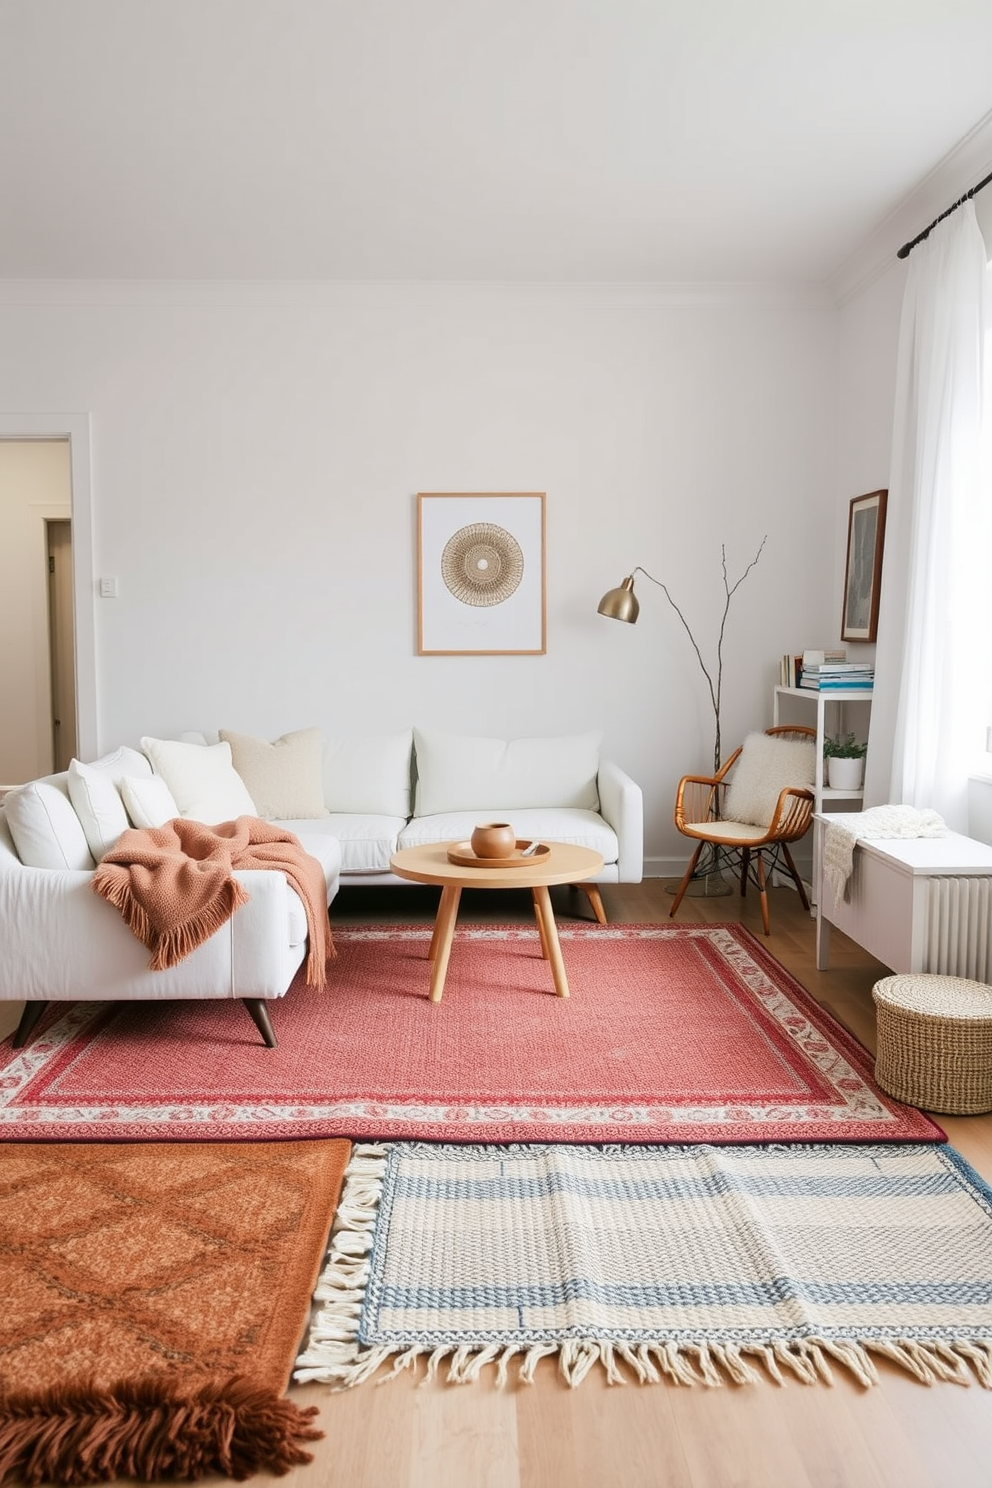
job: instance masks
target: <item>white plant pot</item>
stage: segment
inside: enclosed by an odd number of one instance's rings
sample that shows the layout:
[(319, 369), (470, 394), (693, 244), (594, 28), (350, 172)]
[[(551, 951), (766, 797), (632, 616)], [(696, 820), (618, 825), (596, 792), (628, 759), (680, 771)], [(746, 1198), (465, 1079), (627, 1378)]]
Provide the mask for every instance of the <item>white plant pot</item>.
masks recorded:
[(830, 789), (856, 791), (861, 789), (864, 770), (864, 758), (829, 757), (826, 761), (827, 769), (827, 783)]

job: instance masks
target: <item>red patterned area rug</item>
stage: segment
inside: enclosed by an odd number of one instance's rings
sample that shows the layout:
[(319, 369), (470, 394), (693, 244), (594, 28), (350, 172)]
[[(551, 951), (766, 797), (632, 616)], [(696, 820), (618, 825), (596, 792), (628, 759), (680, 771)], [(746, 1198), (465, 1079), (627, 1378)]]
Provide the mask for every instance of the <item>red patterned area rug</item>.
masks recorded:
[(572, 996), (558, 999), (534, 928), (467, 924), (457, 930), (442, 1002), (428, 1001), (430, 926), (336, 927), (337, 953), (326, 992), (308, 990), (301, 977), (271, 1011), (280, 1047), (266, 1050), (242, 1006), (225, 1003), (74, 1004), (51, 1021), (24, 1051), (10, 1050), (0, 1074), (0, 1139), (212, 1140), (342, 1136), (478, 1142), (709, 1143), (944, 1140), (944, 1132), (924, 1114), (890, 1099), (874, 1084), (872, 1057), (742, 928), (735, 925), (568, 925), (559, 927)]

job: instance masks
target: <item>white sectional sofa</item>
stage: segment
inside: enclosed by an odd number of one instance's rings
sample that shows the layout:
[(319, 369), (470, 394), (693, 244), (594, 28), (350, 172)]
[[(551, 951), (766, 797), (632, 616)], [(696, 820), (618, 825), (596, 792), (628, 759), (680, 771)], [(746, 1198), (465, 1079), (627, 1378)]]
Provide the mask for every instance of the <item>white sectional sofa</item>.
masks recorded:
[(396, 849), (447, 840), (467, 840), (480, 821), (500, 819), (511, 822), (519, 838), (562, 841), (591, 848), (602, 854), (605, 866), (594, 882), (640, 882), (643, 870), (643, 809), (641, 788), (615, 764), (600, 757), (600, 735), (592, 733), (554, 738), (495, 739), (416, 729), (395, 734), (327, 740), (323, 752), (323, 793), (327, 816), (307, 823), (307, 831), (333, 836), (341, 845), (341, 884), (372, 885), (409, 883), (389, 871), (390, 856)]
[(601, 758), (598, 734), (503, 741), (417, 729), (387, 735), (327, 739), (312, 728), (287, 735), (273, 743), (236, 733), (185, 735), (178, 741), (143, 738), (141, 751), (125, 746), (102, 759), (9, 791), (0, 807), (0, 999), (27, 1002), (15, 1042), (23, 1045), (47, 1001), (206, 998), (242, 999), (266, 1036), (265, 1000), (284, 996), (306, 952), (306, 922), (302, 904), (281, 872), (239, 873), (250, 901), (188, 958), (168, 971), (149, 971), (148, 953), (113, 908), (91, 891), (94, 864), (128, 826), (157, 826), (177, 815), (214, 823), (250, 813), (288, 827), (324, 868), (328, 905), (341, 885), (406, 884), (389, 870), (390, 854), (399, 847), (464, 837), (483, 819), (509, 820), (519, 836), (587, 845), (602, 854), (605, 866), (594, 882), (639, 882), (643, 872), (641, 789), (616, 765)]

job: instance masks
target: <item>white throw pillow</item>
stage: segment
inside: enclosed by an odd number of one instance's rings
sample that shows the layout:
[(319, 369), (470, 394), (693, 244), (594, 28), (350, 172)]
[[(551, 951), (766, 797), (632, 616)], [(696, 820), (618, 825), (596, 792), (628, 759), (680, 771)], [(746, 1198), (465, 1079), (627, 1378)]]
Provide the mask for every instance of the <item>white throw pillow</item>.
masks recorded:
[(572, 736), (525, 738), (510, 740), (461, 736), (415, 729), (417, 783), (416, 816), (450, 812), (546, 808), (599, 809), (598, 773), (602, 735), (598, 732)]
[(141, 745), (156, 773), (164, 779), (177, 805), (180, 816), (212, 825), (244, 815), (257, 816), (255, 805), (244, 783), (233, 767), (230, 745), (223, 742), (212, 746), (142, 737)]
[(411, 814), (412, 730), (397, 733), (359, 737), (330, 738), (324, 748), (324, 800), (331, 813), (354, 813), (408, 818)]
[(180, 816), (179, 809), (164, 779), (153, 774), (146, 777), (125, 777), (120, 784), (121, 797), (131, 823), (135, 828), (157, 828)]
[(21, 862), (28, 867), (50, 869), (93, 870), (95, 865), (80, 821), (68, 797), (55, 786), (44, 782), (35, 781), (8, 791), (4, 798), (4, 810), (10, 831)]
[(763, 733), (751, 733), (744, 741), (741, 755), (733, 768), (724, 801), (723, 814), (727, 820), (765, 826), (770, 824), (782, 789), (787, 787), (812, 788), (815, 770), (815, 743), (813, 739), (788, 739)]
[(81, 824), (92, 855), (98, 862), (116, 842), (129, 823), (119, 788), (120, 782), (127, 774), (151, 776), (151, 769), (145, 757), (135, 750), (124, 746), (88, 765), (73, 758), (69, 764), (67, 784), (70, 799)]
[(227, 730), (220, 729), (220, 740), (230, 745), (234, 768), (244, 782), (256, 806), (258, 816), (268, 820), (315, 819), (328, 815), (323, 796), (322, 753), (323, 741), (321, 732), (317, 727), (290, 732), (272, 742)]

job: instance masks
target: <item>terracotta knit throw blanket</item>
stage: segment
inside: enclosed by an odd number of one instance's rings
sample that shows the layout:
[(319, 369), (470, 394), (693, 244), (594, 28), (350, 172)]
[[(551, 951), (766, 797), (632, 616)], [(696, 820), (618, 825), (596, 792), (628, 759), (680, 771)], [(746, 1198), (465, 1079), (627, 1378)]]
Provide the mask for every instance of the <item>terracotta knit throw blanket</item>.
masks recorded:
[(307, 854), (294, 834), (248, 815), (213, 826), (179, 817), (156, 829), (128, 829), (97, 866), (92, 889), (119, 910), (136, 937), (152, 951), (151, 969), (158, 970), (177, 965), (223, 925), (250, 896), (233, 875), (236, 870), (266, 869), (283, 871), (303, 902), (308, 926), (307, 986), (324, 987), (326, 957), (335, 954), (328, 927), (325, 878), (320, 862)]

